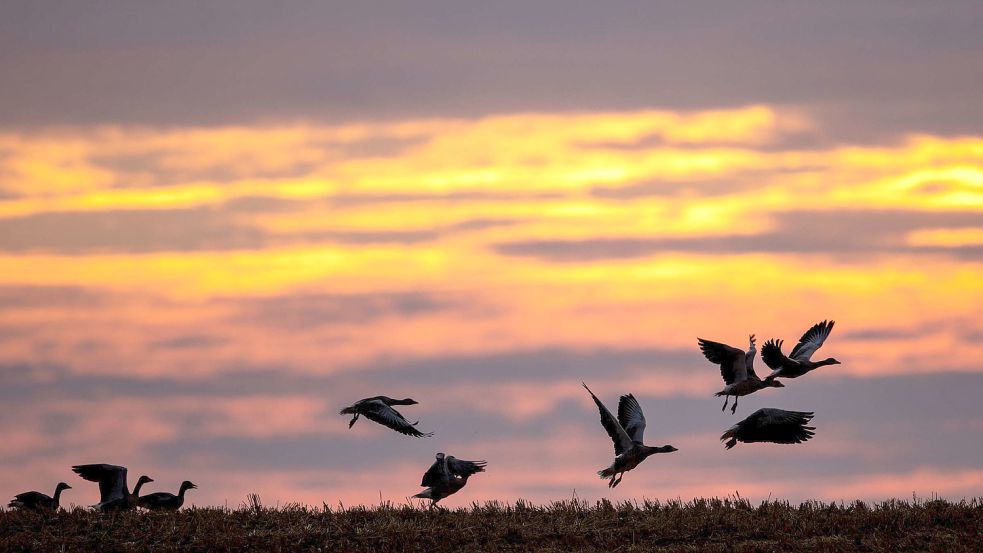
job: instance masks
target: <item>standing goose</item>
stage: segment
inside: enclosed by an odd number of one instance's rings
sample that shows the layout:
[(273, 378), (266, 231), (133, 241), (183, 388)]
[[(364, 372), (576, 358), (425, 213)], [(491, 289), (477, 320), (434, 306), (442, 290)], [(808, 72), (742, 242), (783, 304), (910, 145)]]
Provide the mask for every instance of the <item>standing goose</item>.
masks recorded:
[(790, 356), (786, 357), (781, 350), (784, 341), (772, 339), (764, 344), (762, 350), (762, 359), (773, 371), (768, 378), (797, 378), (816, 368), (827, 365), (840, 364), (834, 357), (819, 361), (812, 361), (811, 357), (823, 344), (833, 328), (835, 321), (823, 321), (816, 324), (803, 334), (798, 343), (793, 349)]
[(427, 489), (413, 496), (417, 498), (432, 499), (431, 506), (435, 506), (440, 500), (454, 494), (465, 486), (470, 476), (476, 473), (485, 471), (486, 461), (475, 461), (459, 460), (452, 456), (446, 456), (442, 452), (435, 455), (435, 461), (422, 477), (421, 486), (427, 486)]
[(656, 453), (665, 453), (677, 451), (675, 447), (669, 445), (657, 447), (643, 445), (643, 435), (646, 423), (641, 407), (632, 394), (620, 396), (617, 420), (590, 389), (582, 382), (583, 386), (590, 394), (598, 408), (602, 425), (613, 441), (616, 456), (611, 466), (598, 472), (602, 479), (610, 478), (608, 485), (611, 489), (619, 484), (625, 472), (632, 470), (649, 456)]
[(732, 449), (738, 441), (746, 443), (767, 442), (783, 444), (801, 443), (810, 439), (814, 434), (815, 427), (806, 426), (815, 414), (811, 412), (803, 412), (789, 411), (773, 408), (762, 408), (728, 429), (721, 437), (721, 441), (727, 440), (725, 449)]
[(185, 492), (189, 489), (195, 489), (198, 487), (193, 483), (186, 480), (181, 485), (177, 495), (166, 492), (157, 492), (145, 495), (138, 498), (138, 506), (151, 510), (158, 510), (175, 511), (179, 509), (183, 506)]
[(154, 480), (144, 475), (139, 478), (132, 495), (129, 491), (127, 483), (127, 471), (125, 467), (107, 464), (73, 465), (72, 470), (84, 479), (89, 481), (98, 482), (100, 491), (100, 502), (94, 506), (104, 512), (116, 510), (127, 510), (137, 507), (140, 489), (143, 485)]
[(722, 408), (722, 412), (726, 407), (730, 396), (735, 396), (735, 401), (732, 408), (732, 413), (736, 412), (738, 398), (750, 394), (767, 387), (784, 387), (784, 385), (771, 377), (761, 380), (753, 370), (753, 361), (756, 353), (755, 344), (755, 337), (752, 333), (749, 338), (749, 348), (747, 352), (738, 349), (728, 345), (698, 338), (698, 343), (705, 357), (711, 362), (720, 366), (722, 376), (726, 384), (724, 389), (714, 394), (716, 397), (725, 396), (725, 403)]
[(58, 510), (60, 502), (60, 496), (63, 490), (72, 488), (67, 483), (59, 482), (56, 487), (52, 497), (37, 491), (31, 491), (18, 494), (7, 506), (11, 508), (19, 508), (31, 510)]
[(350, 429), (361, 415), (377, 423), (381, 424), (402, 434), (417, 437), (431, 437), (433, 433), (422, 433), (414, 427), (419, 421), (410, 423), (397, 411), (391, 406), (396, 405), (414, 405), (418, 402), (410, 398), (400, 400), (382, 396), (369, 397), (358, 401), (352, 405), (341, 410), (340, 414), (345, 415), (349, 414), (354, 415), (349, 424)]

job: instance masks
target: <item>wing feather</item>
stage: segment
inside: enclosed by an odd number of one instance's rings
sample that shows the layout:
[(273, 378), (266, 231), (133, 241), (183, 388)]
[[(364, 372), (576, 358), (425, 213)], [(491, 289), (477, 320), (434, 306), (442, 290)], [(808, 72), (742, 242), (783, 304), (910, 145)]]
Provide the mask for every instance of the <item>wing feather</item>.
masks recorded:
[(791, 359), (798, 361), (809, 361), (814, 353), (821, 347), (830, 333), (836, 321), (827, 321), (825, 320), (814, 325), (804, 333), (790, 354)]
[(379, 400), (366, 402), (360, 409), (361, 414), (373, 421), (383, 425), (402, 434), (417, 437), (429, 437), (433, 435), (432, 433), (423, 433), (416, 429), (413, 423), (408, 422), (400, 413), (390, 406)]
[(631, 439), (623, 427), (591, 390), (587, 387), (585, 383), (582, 383), (585, 389), (589, 392), (598, 408), (602, 425), (613, 441), (616, 456), (631, 448), (633, 444)]
[(711, 363), (718, 364), (721, 370), (721, 375), (727, 385), (745, 380), (748, 376), (747, 355), (744, 351), (722, 343), (698, 338), (698, 343), (703, 354)]
[(637, 399), (631, 394), (621, 396), (619, 401), (618, 416), (618, 421), (633, 442), (643, 442), (643, 436), (646, 425), (646, 420)]

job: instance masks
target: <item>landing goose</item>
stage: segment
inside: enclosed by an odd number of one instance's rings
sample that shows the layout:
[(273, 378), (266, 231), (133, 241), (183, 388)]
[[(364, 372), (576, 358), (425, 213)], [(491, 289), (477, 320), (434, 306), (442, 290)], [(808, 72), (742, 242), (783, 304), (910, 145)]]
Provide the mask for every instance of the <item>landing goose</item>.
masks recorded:
[(61, 482), (56, 485), (53, 497), (37, 491), (30, 491), (19, 494), (7, 505), (11, 508), (18, 508), (32, 510), (56, 510), (59, 508), (60, 496), (63, 490), (72, 488), (67, 483)]
[(100, 502), (94, 506), (105, 512), (116, 510), (125, 510), (134, 508), (138, 505), (139, 492), (143, 484), (154, 481), (147, 476), (141, 476), (131, 495), (127, 483), (127, 471), (125, 467), (107, 464), (73, 465), (72, 470), (84, 479), (89, 481), (98, 482), (100, 491)]
[(736, 412), (738, 398), (750, 394), (767, 387), (784, 387), (784, 385), (770, 377), (762, 380), (754, 373), (753, 362), (756, 353), (755, 344), (755, 335), (750, 335), (749, 340), (749, 348), (747, 352), (738, 349), (728, 345), (698, 338), (698, 344), (705, 357), (711, 362), (720, 366), (722, 376), (725, 382), (725, 388), (713, 395), (717, 397), (725, 395), (725, 403), (722, 408), (722, 412), (726, 407), (730, 396), (735, 396), (735, 401), (732, 408), (732, 413)]
[(421, 486), (427, 486), (427, 489), (413, 496), (417, 498), (431, 499), (431, 506), (435, 506), (437, 502), (457, 492), (465, 486), (470, 476), (476, 473), (485, 471), (486, 461), (475, 461), (459, 460), (452, 456), (446, 456), (442, 452), (435, 455), (435, 461), (422, 477)]
[(597, 472), (602, 479), (610, 478), (608, 485), (611, 489), (619, 484), (625, 472), (632, 470), (649, 456), (656, 453), (665, 453), (677, 451), (675, 447), (669, 445), (657, 447), (643, 445), (643, 437), (646, 421), (640, 406), (632, 394), (620, 396), (617, 420), (583, 381), (583, 386), (590, 394), (598, 408), (602, 425), (614, 442), (615, 458), (611, 466)]
[(781, 350), (784, 340), (771, 339), (764, 344), (762, 350), (762, 359), (773, 371), (768, 378), (795, 378), (803, 375), (821, 366), (840, 364), (834, 357), (819, 361), (812, 361), (811, 357), (823, 344), (833, 328), (835, 321), (824, 321), (816, 324), (804, 333), (787, 358)]
[(340, 414), (345, 415), (349, 414), (354, 415), (349, 424), (350, 429), (361, 415), (373, 421), (403, 434), (416, 437), (431, 437), (433, 433), (422, 433), (414, 427), (418, 422), (410, 423), (397, 411), (391, 406), (396, 405), (414, 405), (419, 402), (409, 398), (400, 400), (382, 396), (376, 396), (357, 401), (352, 405), (341, 410)]
[(183, 506), (185, 493), (188, 489), (197, 489), (196, 485), (189, 481), (183, 481), (177, 495), (166, 492), (157, 492), (138, 497), (138, 506), (150, 510), (162, 510), (175, 511), (179, 509)]
[(721, 441), (730, 440), (725, 443), (727, 449), (733, 448), (738, 441), (746, 443), (767, 442), (783, 444), (801, 443), (810, 439), (814, 434), (815, 428), (807, 425), (814, 416), (813, 412), (803, 412), (789, 411), (773, 408), (762, 408), (728, 429), (721, 437)]

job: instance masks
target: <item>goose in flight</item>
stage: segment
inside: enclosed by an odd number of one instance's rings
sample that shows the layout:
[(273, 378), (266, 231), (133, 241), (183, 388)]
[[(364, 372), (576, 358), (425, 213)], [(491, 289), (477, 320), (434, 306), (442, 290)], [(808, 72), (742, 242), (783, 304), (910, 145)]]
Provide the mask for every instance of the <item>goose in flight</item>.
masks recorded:
[(412, 423), (408, 422), (401, 414), (391, 406), (396, 405), (414, 405), (419, 402), (409, 398), (400, 400), (391, 398), (386, 396), (376, 396), (357, 401), (352, 405), (341, 410), (340, 414), (345, 415), (349, 414), (354, 415), (349, 424), (350, 429), (361, 415), (375, 422), (385, 426), (402, 434), (417, 437), (431, 437), (433, 433), (423, 433), (415, 428), (419, 421)]
[(643, 437), (646, 421), (640, 406), (632, 394), (620, 396), (617, 420), (590, 389), (582, 382), (583, 386), (590, 394), (598, 408), (602, 425), (614, 442), (615, 458), (611, 466), (597, 472), (602, 479), (610, 478), (608, 485), (611, 489), (619, 484), (625, 472), (632, 470), (649, 456), (656, 453), (665, 453), (677, 451), (675, 447), (668, 445), (657, 447), (643, 445)]
[(53, 497), (37, 491), (30, 491), (19, 494), (7, 505), (11, 508), (19, 508), (31, 510), (56, 510), (59, 508), (60, 496), (63, 490), (72, 488), (67, 483), (61, 482), (56, 485)]
[(816, 368), (827, 365), (840, 364), (834, 357), (819, 361), (812, 361), (811, 357), (823, 344), (833, 328), (835, 321), (823, 321), (816, 324), (803, 334), (796, 346), (792, 350), (790, 356), (786, 357), (782, 351), (783, 340), (771, 339), (764, 344), (762, 350), (762, 358), (766, 365), (774, 371), (767, 378), (797, 378)]
[(412, 497), (419, 498), (432, 499), (431, 507), (436, 505), (438, 501), (455, 493), (465, 486), (470, 476), (476, 473), (485, 471), (486, 462), (461, 460), (451, 456), (446, 456), (442, 452), (435, 455), (435, 461), (422, 477), (421, 485), (428, 488)]
[(726, 450), (734, 447), (738, 441), (746, 443), (767, 442), (785, 444), (799, 443), (809, 440), (814, 434), (815, 428), (807, 425), (814, 416), (813, 412), (805, 412), (789, 411), (773, 408), (762, 408), (728, 429), (720, 438), (722, 442), (726, 440)]
[(725, 395), (725, 403), (722, 408), (722, 412), (726, 407), (730, 396), (735, 396), (735, 401), (732, 408), (732, 413), (736, 412), (738, 398), (750, 394), (767, 387), (785, 387), (782, 383), (771, 377), (761, 380), (754, 371), (753, 363), (756, 352), (755, 345), (755, 337), (752, 333), (749, 338), (749, 348), (747, 352), (738, 349), (728, 345), (698, 338), (698, 344), (705, 357), (711, 362), (720, 366), (722, 376), (725, 382), (725, 388), (713, 395), (717, 397)]
[(154, 481), (146, 475), (140, 477), (132, 493), (129, 492), (127, 481), (127, 471), (125, 467), (107, 464), (73, 465), (72, 470), (84, 479), (89, 481), (98, 482), (100, 491), (100, 502), (94, 506), (104, 512), (132, 509), (138, 505), (139, 492), (143, 484)]
[(138, 506), (151, 510), (160, 510), (175, 511), (179, 509), (183, 506), (185, 493), (188, 489), (195, 489), (198, 487), (193, 483), (186, 480), (181, 485), (177, 495), (166, 492), (157, 492), (138, 497)]

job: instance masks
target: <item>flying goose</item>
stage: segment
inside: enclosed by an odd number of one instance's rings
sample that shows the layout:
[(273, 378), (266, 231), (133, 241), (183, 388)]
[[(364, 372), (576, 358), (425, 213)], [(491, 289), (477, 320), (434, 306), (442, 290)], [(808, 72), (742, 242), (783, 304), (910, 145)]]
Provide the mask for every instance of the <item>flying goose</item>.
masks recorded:
[(127, 471), (125, 467), (107, 464), (73, 465), (72, 470), (84, 479), (89, 481), (98, 482), (100, 491), (100, 502), (94, 506), (105, 512), (116, 510), (125, 510), (134, 508), (138, 505), (139, 491), (143, 485), (154, 480), (144, 475), (139, 478), (132, 495), (129, 491), (127, 483)]
[(422, 433), (414, 427), (419, 421), (410, 423), (397, 411), (391, 406), (396, 405), (414, 405), (419, 402), (409, 398), (400, 400), (381, 395), (363, 399), (339, 411), (343, 415), (350, 414), (354, 415), (349, 424), (350, 429), (358, 419), (362, 415), (371, 420), (403, 434), (418, 437), (431, 437), (433, 433)]
[(602, 479), (610, 478), (608, 485), (611, 489), (619, 484), (625, 472), (632, 470), (649, 456), (656, 453), (665, 453), (677, 451), (675, 447), (669, 445), (657, 447), (643, 445), (643, 437), (646, 421), (640, 406), (632, 394), (620, 396), (617, 420), (583, 381), (583, 386), (589, 392), (598, 408), (602, 425), (614, 442), (615, 458), (611, 466), (598, 472)]
[(775, 408), (762, 408), (728, 429), (721, 437), (721, 441), (730, 440), (725, 443), (727, 449), (733, 448), (738, 441), (746, 443), (767, 442), (784, 444), (799, 443), (809, 440), (814, 434), (815, 427), (806, 426), (815, 414), (811, 412), (788, 411)]
[(56, 510), (59, 508), (60, 496), (63, 490), (72, 488), (67, 483), (59, 482), (56, 487), (52, 497), (37, 491), (30, 491), (19, 494), (7, 505), (11, 508), (19, 508), (33, 510)]
[(412, 497), (419, 498), (432, 499), (431, 507), (436, 505), (438, 501), (455, 493), (465, 486), (470, 476), (476, 473), (485, 471), (486, 461), (474, 461), (460, 460), (440, 452), (435, 455), (435, 461), (422, 477), (421, 486), (429, 487)]
[(816, 324), (803, 334), (798, 343), (793, 349), (790, 356), (786, 357), (781, 350), (784, 341), (772, 339), (764, 344), (762, 350), (762, 358), (766, 365), (774, 370), (767, 378), (797, 378), (818, 367), (841, 363), (834, 358), (829, 358), (819, 361), (812, 361), (811, 357), (823, 344), (833, 328), (835, 321), (823, 321)]
[(771, 377), (761, 380), (754, 371), (753, 363), (756, 352), (755, 345), (755, 337), (752, 333), (749, 338), (749, 348), (747, 352), (738, 349), (728, 345), (698, 338), (698, 343), (703, 354), (710, 362), (720, 365), (721, 373), (726, 385), (723, 390), (714, 394), (716, 397), (725, 396), (725, 403), (722, 408), (722, 412), (726, 407), (730, 396), (735, 396), (735, 401), (732, 408), (732, 413), (736, 412), (738, 398), (750, 394), (767, 387), (785, 387), (782, 383)]
[(166, 492), (157, 492), (138, 497), (138, 506), (151, 510), (160, 510), (175, 511), (179, 509), (183, 506), (185, 492), (189, 489), (195, 489), (198, 487), (193, 483), (186, 480), (181, 485), (177, 495)]

